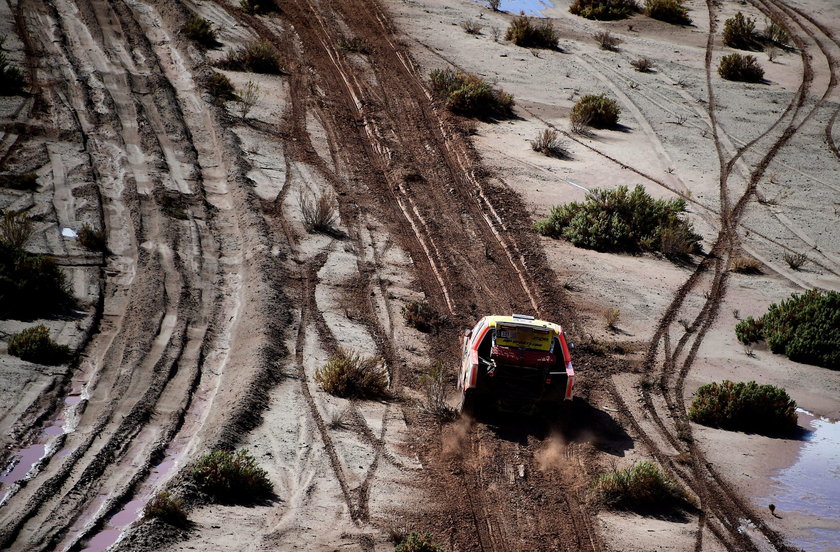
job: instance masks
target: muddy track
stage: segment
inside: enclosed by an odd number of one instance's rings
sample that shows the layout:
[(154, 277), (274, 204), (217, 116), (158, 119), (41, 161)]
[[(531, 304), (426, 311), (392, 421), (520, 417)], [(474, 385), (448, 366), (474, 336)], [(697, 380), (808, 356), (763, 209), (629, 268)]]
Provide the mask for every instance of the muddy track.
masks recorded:
[[(533, 283), (540, 277), (552, 282), (542, 255), (524, 233), (528, 219), (518, 199), (507, 189), (492, 189), (478, 177), (480, 162), (457, 126), (431, 99), (418, 69), (398, 40), (389, 20), (378, 4), (349, 1), (328, 5), (302, 0), (284, 5), (282, 23), (270, 18), (258, 21), (228, 8), (227, 12), (282, 48), (287, 58), (292, 102), (285, 112), (283, 130), (285, 148), (292, 159), (313, 166), (339, 192), (342, 219), (353, 243), (358, 243), (359, 225), (366, 210), (389, 225), (392, 238), (414, 259), (418, 284), (438, 312), (450, 315), (450, 324), (463, 324), (480, 313), (516, 311), (535, 312), (550, 317), (564, 307), (537, 292), (552, 286)], [(500, 495), (470, 514), (477, 519), (475, 532), (459, 529), (452, 538), (461, 545), (482, 544), (492, 550), (526, 538), (516, 527), (506, 525), (515, 511)], [(549, 534), (565, 535), (564, 542), (588, 542), (587, 550), (596, 543), (587, 514), (573, 495), (563, 498), (563, 485), (556, 486), (561, 515), (556, 512), (541, 530)], [(314, 111), (334, 145), (329, 160), (318, 156), (306, 133), (306, 113)], [(364, 519), (370, 471), (356, 497), (345, 482), (341, 488), (354, 519)], [(469, 476), (439, 481), (441, 491), (471, 488), (473, 493), (484, 486), (483, 471), (468, 471)], [(363, 38), (371, 52), (369, 56), (353, 56), (339, 49), (341, 21), (352, 36)], [(384, 357), (393, 357), (388, 327), (374, 321), (368, 308), (365, 323), (376, 337)], [(306, 316), (329, 352), (337, 344), (311, 308)], [(504, 464), (521, 454), (521, 448), (496, 444)], [(469, 500), (448, 506), (454, 509), (447, 517), (458, 520)], [(535, 503), (535, 495), (519, 492), (519, 509)], [(381, 283), (365, 281), (358, 288), (360, 297)], [(433, 354), (442, 358), (452, 357), (452, 350), (439, 350)], [(530, 443), (526, 456), (531, 459), (537, 443)], [(495, 276), (501, 271), (518, 277), (501, 279)], [(524, 461), (525, 470), (536, 471), (531, 460)], [(383, 436), (366, 435), (368, 441), (381, 441)], [(359, 265), (361, 275), (377, 273)], [(560, 521), (564, 517), (577, 520), (573, 525)], [(333, 470), (338, 474), (341, 468), (333, 458)], [(579, 528), (590, 528), (585, 536), (578, 535)], [(492, 527), (486, 535), (481, 528), (486, 525)]]
[[(92, 531), (149, 472), (154, 459), (160, 459), (180, 430), (204, 419), (193, 398), (199, 388), (211, 395), (228, 353), (231, 322), (236, 316), (242, 268), (230, 268), (218, 262), (221, 256), (237, 257), (229, 238), (237, 233), (237, 215), (233, 214), (214, 147), (219, 144), (207, 119), (195, 118), (191, 103), (181, 104), (191, 87), (159, 66), (160, 43), (153, 47), (134, 11), (120, 0), (109, 4), (97, 0), (75, 4), (24, 2), (17, 7), (28, 51), (39, 52), (39, 59), (50, 60), (38, 76), (51, 117), (69, 110), (100, 186), (104, 226), (108, 231), (111, 254), (106, 263), (102, 323), (87, 345), (76, 378), (84, 382), (85, 398), (76, 409), (76, 426), (88, 431), (64, 435), (25, 487), (19, 486), (0, 511), (2, 547), (33, 550), (71, 548)], [(160, 173), (149, 172), (152, 165), (165, 168)], [(217, 240), (221, 228), (230, 237)]]
[[(699, 498), (702, 511), (696, 535), (695, 550), (703, 549), (703, 532), (708, 529), (729, 550), (758, 549), (758, 545), (740, 530), (741, 520), (747, 519), (754, 523), (761, 534), (778, 550), (790, 550), (783, 537), (765, 525), (748, 504), (716, 473), (692, 439), (685, 408), (684, 382), (706, 333), (716, 319), (721, 301), (727, 290), (729, 257), (737, 252), (738, 240), (737, 229), (747, 204), (755, 192), (756, 185), (779, 151), (813, 115), (835, 87), (834, 68), (830, 84), (814, 105), (806, 109), (805, 104), (813, 79), (813, 70), (806, 50), (806, 40), (812, 40), (832, 66), (832, 58), (812, 31), (792, 16), (792, 12), (779, 3), (755, 2), (760, 9), (779, 18), (781, 12), (788, 16), (784, 20), (800, 50), (804, 66), (802, 82), (793, 99), (775, 123), (728, 158), (721, 144), (716, 113), (715, 93), (711, 77), (714, 25), (710, 30), (707, 46), (706, 67), (709, 96), (708, 108), (720, 164), (720, 232), (709, 253), (679, 290), (662, 317), (646, 354), (645, 366), (658, 373), (656, 390), (662, 394), (673, 422), (666, 422), (655, 405), (651, 383), (641, 386), (646, 413), (653, 419), (657, 432), (678, 452), (687, 452), (691, 459), (691, 473), (687, 474), (648, 437), (642, 437), (655, 456), (675, 473), (680, 474), (684, 482)], [(737, 160), (764, 140), (775, 136), (751, 172), (743, 190), (733, 199), (730, 188), (730, 171)], [(698, 313), (684, 306), (687, 295), (696, 289), (705, 289), (706, 299)], [(670, 336), (677, 318), (688, 320), (675, 346), (671, 347)], [(713, 2), (707, 2), (710, 20), (714, 21), (716, 10)], [(621, 397), (613, 384), (611, 391), (615, 400), (621, 404)], [(798, 26), (801, 32), (792, 31), (792, 26)], [(641, 430), (640, 425), (633, 421), (634, 428)]]

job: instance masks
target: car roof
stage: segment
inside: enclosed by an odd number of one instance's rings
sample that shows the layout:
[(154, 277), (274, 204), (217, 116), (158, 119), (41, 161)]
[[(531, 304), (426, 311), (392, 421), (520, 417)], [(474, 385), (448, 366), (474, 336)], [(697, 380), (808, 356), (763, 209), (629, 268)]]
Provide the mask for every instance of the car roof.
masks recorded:
[(529, 317), (525, 317), (514, 315), (491, 315), (486, 317), (487, 322), (490, 327), (495, 328), (500, 323), (527, 327), (542, 328), (553, 330), (559, 334), (563, 332), (562, 328), (559, 324)]

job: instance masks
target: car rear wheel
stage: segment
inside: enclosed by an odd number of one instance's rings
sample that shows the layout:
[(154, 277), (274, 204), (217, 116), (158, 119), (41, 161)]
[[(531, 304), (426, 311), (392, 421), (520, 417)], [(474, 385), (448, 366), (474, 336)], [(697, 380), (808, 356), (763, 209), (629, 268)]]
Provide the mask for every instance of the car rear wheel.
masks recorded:
[(480, 413), (481, 404), (483, 402), (481, 397), (475, 390), (470, 389), (462, 391), (458, 409), (460, 413), (475, 417)]

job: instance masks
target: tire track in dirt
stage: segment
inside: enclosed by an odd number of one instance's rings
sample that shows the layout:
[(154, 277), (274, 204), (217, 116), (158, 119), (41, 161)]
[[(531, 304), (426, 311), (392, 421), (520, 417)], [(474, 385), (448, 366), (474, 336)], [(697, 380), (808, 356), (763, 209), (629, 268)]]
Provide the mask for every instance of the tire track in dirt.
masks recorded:
[[(810, 118), (829, 93), (831, 85), (817, 104), (798, 120), (813, 74), (804, 52), (805, 73), (798, 94), (775, 124), (761, 135), (743, 147), (728, 161), (724, 162), (723, 148), (718, 148), (721, 164), (721, 176), (722, 230), (712, 250), (714, 257), (714, 272), (705, 303), (672, 352), (668, 344), (669, 328), (682, 308), (683, 301), (689, 291), (701, 283), (701, 272), (709, 268), (711, 256), (704, 259), (686, 283), (680, 289), (662, 319), (646, 356), (645, 365), (653, 367), (664, 338), (665, 354), (659, 377), (659, 387), (674, 418), (677, 434), (685, 435), (686, 444), (682, 445), (658, 414), (648, 389), (643, 387), (643, 397), (647, 413), (654, 417), (656, 426), (670, 444), (678, 450), (686, 450), (691, 454), (693, 476), (685, 482), (699, 495), (704, 515), (700, 517), (695, 550), (702, 549), (702, 534), (705, 527), (711, 528), (707, 514), (711, 514), (722, 523), (732, 541), (724, 540), (721, 535), (713, 533), (729, 549), (746, 547), (755, 550), (756, 544), (739, 530), (741, 517), (745, 517), (754, 523), (767, 540), (780, 550), (790, 549), (783, 537), (765, 525), (731, 487), (719, 478), (705, 461), (693, 440), (684, 405), (684, 381), (705, 335), (716, 317), (720, 301), (726, 290), (728, 258), (732, 253), (737, 239), (735, 232), (747, 201), (754, 191), (757, 183), (776, 154)], [(738, 158), (781, 123), (790, 112), (790, 120), (780, 136), (775, 140), (752, 172), (746, 189), (732, 207), (727, 184), (730, 170)], [(706, 61), (708, 86), (710, 95), (709, 108), (715, 139), (719, 144), (713, 87), (710, 79), (713, 25), (709, 33)], [(677, 361), (690, 340), (692, 344), (678, 368)], [(714, 5), (709, 1), (710, 20), (714, 21)], [(670, 379), (675, 372), (678, 376), (672, 391)], [(619, 399), (617, 390), (613, 384), (611, 391), (615, 398)], [(647, 437), (647, 445), (659, 448)], [(667, 459), (669, 465), (673, 468), (673, 461)]]
[[(380, 35), (387, 36), (388, 31), (382, 32), (376, 29), (376, 24), (372, 22), (368, 22), (368, 24), (375, 29), (369, 31), (370, 27), (365, 27), (364, 31), (355, 31), (355, 35), (364, 37), (366, 39)], [(385, 86), (382, 82), (394, 77), (383, 76), (380, 72), (377, 75), (377, 82), (388, 90), (390, 94), (394, 95), (396, 90), (400, 90), (401, 88), (405, 88), (405, 84), (398, 86), (394, 84), (390, 86)], [(415, 128), (419, 126), (415, 119), (411, 122), (395, 123), (387, 127), (393, 133), (394, 129), (405, 128)], [(305, 21), (306, 17), (302, 16), (295, 18), (293, 14), (294, 26), (300, 33), (302, 28), (306, 25)], [(406, 145), (403, 144), (402, 148), (374, 147), (373, 149), (379, 156), (382, 152), (402, 150), (406, 149)], [(397, 190), (403, 193), (410, 193), (413, 191), (409, 186), (397, 184), (396, 186)], [(353, 92), (350, 96), (353, 105), (358, 106), (357, 99), (362, 96), (362, 92)], [(512, 256), (515, 260), (515, 253), (512, 253), (510, 247), (506, 251), (502, 251), (503, 257), (508, 257), (509, 260)], [(386, 132), (371, 132), (366, 134), (369, 137), (383, 136), (389, 134)], [(408, 97), (412, 96), (416, 97), (416, 89), (410, 89), (402, 95)], [(347, 21), (356, 16), (350, 14), (350, 10), (348, 7), (347, 10), (344, 14), (344, 20)], [(423, 183), (427, 185), (432, 181), (432, 176), (423, 176)], [(348, 82), (351, 82), (350, 79), (340, 78), (339, 82), (347, 87)], [(420, 151), (424, 152), (428, 151), (428, 144), (421, 144)], [(484, 219), (490, 225), (490, 221), (482, 214), (478, 214), (477, 217), (479, 220)], [(489, 539), (480, 536), (479, 541), (485, 546), (491, 545), (483, 543)], [(374, 103), (375, 99), (370, 98), (362, 104), (368, 105)], [(303, 44), (309, 44), (316, 43), (316, 40), (303, 40)], [(490, 240), (481, 240), (487, 243), (493, 243), (492, 239), (495, 239), (491, 232)], [(375, 40), (373, 47), (374, 51), (379, 52), (378, 44), (377, 45)], [(483, 189), (479, 191), (484, 195), (483, 201), (489, 201), (486, 194), (483, 193)], [(477, 524), (480, 533), (481, 527), (484, 521), (480, 521)], [(335, 87), (323, 86), (322, 89), (332, 89)], [(429, 115), (421, 115), (419, 120), (422, 120)], [(420, 158), (427, 156), (427, 152), (422, 155), (416, 156)], [(416, 152), (418, 148), (414, 146), (410, 150)], [(496, 212), (496, 216), (501, 220), (501, 216)], [(476, 515), (480, 518), (486, 516), (486, 514), (482, 515)], [(330, 56), (331, 61), (338, 58)], [(405, 60), (398, 62), (402, 65)], [(456, 165), (456, 167), (460, 170), (460, 165)], [(529, 298), (527, 304), (533, 300)], [(494, 522), (490, 521), (490, 525), (492, 526)], [(438, 126), (443, 126), (442, 121)], [(526, 297), (528, 297), (529, 293), (525, 293)], [(323, 45), (324, 41), (322, 38), (321, 42)], [(356, 13), (362, 10), (355, 10)], [(415, 178), (413, 183), (418, 181)], [(424, 97), (428, 94), (424, 92)], [(500, 529), (494, 529), (494, 531), (498, 531)], [(426, 167), (425, 163), (421, 166)], [(346, 143), (346, 134), (345, 136), (345, 145)], [(340, 5), (338, 9), (342, 9)], [(421, 136), (425, 134), (421, 132)], [(428, 187), (424, 189), (428, 191)], [(485, 298), (482, 302), (486, 302)], [(457, 178), (456, 176), (453, 180)], [(431, 135), (437, 134), (435, 133)]]
[[(158, 441), (164, 444), (172, 437), (174, 430), (183, 420), (186, 407), (191, 401), (192, 393), (199, 381), (197, 374), (198, 357), (210, 352), (205, 350), (199, 355), (205, 341), (207, 322), (190, 323), (190, 319), (209, 320), (214, 308), (212, 295), (206, 287), (213, 279), (215, 262), (205, 263), (214, 257), (212, 236), (193, 217), (187, 224), (173, 223), (187, 230), (183, 236), (173, 235), (172, 246), (166, 245), (162, 228), (170, 224), (161, 219), (156, 206), (143, 196), (150, 197), (153, 183), (141, 167), (145, 161), (140, 157), (131, 162), (131, 146), (142, 152), (148, 145), (136, 131), (136, 121), (143, 122), (141, 111), (132, 111), (130, 93), (120, 89), (126, 82), (111, 78), (118, 70), (102, 74), (106, 87), (96, 92), (105, 104), (117, 107), (117, 117), (110, 123), (122, 129), (122, 136), (128, 138), (129, 164), (137, 177), (134, 181), (140, 189), (139, 208), (132, 205), (129, 217), (139, 217), (143, 230), (134, 229), (138, 236), (145, 234), (151, 245), (158, 240), (161, 244), (147, 249), (156, 253), (164, 274), (161, 284), (163, 288), (162, 304), (170, 304), (161, 314), (158, 328), (150, 333), (156, 335), (148, 347), (137, 341), (126, 348), (126, 330), (120, 315), (116, 314), (118, 325), (112, 329), (108, 327), (115, 313), (125, 312), (133, 300), (129, 298), (127, 306), (119, 297), (122, 293), (111, 290), (105, 306), (106, 311), (105, 329), (89, 347), (96, 359), (89, 385), (98, 388), (117, 386), (114, 396), (126, 396), (126, 406), (132, 409), (115, 428), (110, 420), (120, 405), (111, 405), (99, 415), (90, 437), (76, 448), (60, 468), (59, 472), (38, 488), (33, 500), (28, 501), (25, 511), (13, 523), (12, 531), (4, 535), (7, 545), (28, 518), (38, 515), (60, 525), (50, 530), (42, 527), (39, 531), (48, 535), (46, 539), (54, 545), (69, 522), (84, 509), (78, 506), (91, 498), (96, 488), (92, 482), (98, 479), (107, 480), (105, 474), (117, 472), (127, 466), (113, 464), (115, 459), (120, 463), (128, 456), (146, 459), (139, 468), (129, 469), (130, 476), (123, 476), (119, 485), (113, 478), (114, 492), (109, 500), (95, 507), (91, 522), (112, 508), (113, 504), (149, 470), (149, 459), (162, 450), (163, 445), (157, 444), (149, 448), (149, 444)], [(194, 158), (195, 152), (190, 150), (176, 156), (172, 150), (162, 152), (175, 184), (181, 191), (185, 191), (185, 163)], [(103, 124), (103, 118), (94, 113), (95, 122), (85, 122), (88, 112), (77, 103), (76, 110), (82, 131), (87, 133), (93, 144), (107, 144), (109, 139), (99, 127)], [(130, 232), (120, 239), (120, 232), (131, 231), (132, 224), (115, 224), (109, 219), (109, 246), (120, 255), (133, 240)], [(135, 359), (144, 348), (151, 353), (144, 353), (144, 363), (153, 370), (133, 369), (129, 365), (120, 368), (121, 374), (110, 373), (105, 367), (110, 364), (119, 367), (118, 355)], [(114, 280), (140, 292), (139, 297), (155, 297), (155, 293), (139, 287), (133, 280), (135, 272), (129, 257), (127, 279), (119, 277)], [(63, 7), (58, 3), (51, 16), (52, 22), (44, 24), (59, 29), (62, 21), (74, 21), (70, 11), (59, 12)], [(48, 495), (53, 495), (59, 487), (70, 490), (68, 494), (58, 495), (54, 500), (64, 497), (60, 510), (48, 510)], [(116, 9), (121, 12), (119, 18), (113, 15), (109, 21), (118, 21), (120, 25), (135, 25), (124, 5), (119, 4)], [(80, 34), (62, 32), (63, 53), (79, 51), (66, 37), (73, 37), (73, 41), (79, 40)], [(105, 43), (106, 39), (120, 43), (124, 29), (120, 28), (112, 36), (100, 29), (95, 34)], [(151, 258), (145, 247), (136, 253), (145, 273), (155, 273), (144, 259)], [(134, 104), (141, 106), (145, 113), (156, 113), (159, 104), (141, 99)], [(174, 107), (175, 117), (167, 117), (169, 123), (176, 122), (190, 135), (179, 108)], [(129, 58), (119, 55), (119, 45), (115, 50), (126, 71), (137, 76)], [(122, 188), (117, 188), (115, 195), (107, 199), (119, 204), (116, 213), (127, 211), (121, 203)], [(145, 425), (153, 410), (166, 421), (158, 426)], [(64, 66), (80, 68), (82, 64), (91, 64), (83, 55)], [(173, 257), (172, 251), (184, 246), (194, 256)], [(153, 380), (142, 381), (134, 379), (135, 373), (149, 372)], [(98, 175), (113, 174), (106, 163), (97, 168)], [(86, 466), (78, 479), (70, 479), (70, 470), (78, 470), (80, 466)], [(172, 109), (172, 91), (164, 89), (171, 95), (162, 105), (166, 109)], [(84, 415), (91, 416), (97, 412), (89, 401)], [(94, 446), (93, 439), (110, 434), (101, 445)], [(155, 59), (146, 43), (146, 59)], [(131, 448), (145, 442), (145, 452)], [(164, 140), (164, 149), (173, 147), (174, 142)], [(153, 432), (145, 435), (146, 441), (134, 437), (149, 431)], [(198, 308), (186, 306), (185, 301), (194, 301)], [(94, 164), (104, 162), (93, 153)], [(179, 397), (185, 393), (190, 396), (186, 403)], [(190, 206), (188, 216), (198, 210), (195, 206)], [(141, 397), (134, 407), (129, 407), (137, 396)], [(134, 388), (149, 389), (144, 393), (135, 392)], [(132, 338), (135, 342), (140, 334), (135, 331)], [(93, 61), (94, 68), (103, 59)], [(82, 23), (73, 22), (77, 30)], [(74, 84), (76, 78), (64, 80)], [(161, 436), (159, 440), (152, 437), (156, 433)], [(187, 359), (182, 353), (191, 351)], [(108, 205), (106, 210), (113, 210), (113, 205)], [(88, 15), (95, 10), (89, 6)], [(74, 97), (71, 90), (66, 96)]]

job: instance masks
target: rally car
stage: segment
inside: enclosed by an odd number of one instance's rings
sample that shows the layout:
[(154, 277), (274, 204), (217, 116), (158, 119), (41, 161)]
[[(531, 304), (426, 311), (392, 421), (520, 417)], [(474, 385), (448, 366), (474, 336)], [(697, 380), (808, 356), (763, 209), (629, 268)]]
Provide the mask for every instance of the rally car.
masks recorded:
[(575, 377), (565, 333), (560, 325), (525, 315), (515, 314), (509, 316), (484, 316), (472, 329), (464, 331), (461, 366), (457, 382), (461, 393), (460, 409), (473, 414), (488, 407), (499, 411), (533, 414), (572, 400)]

